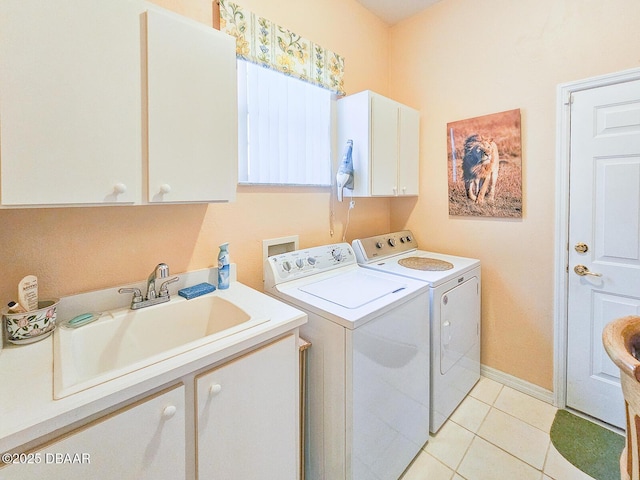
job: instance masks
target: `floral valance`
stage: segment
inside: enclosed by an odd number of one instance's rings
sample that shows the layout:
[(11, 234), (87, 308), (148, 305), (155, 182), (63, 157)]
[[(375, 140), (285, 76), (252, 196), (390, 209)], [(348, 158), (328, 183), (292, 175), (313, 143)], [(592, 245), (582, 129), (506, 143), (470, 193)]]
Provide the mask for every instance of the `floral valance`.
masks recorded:
[(343, 82), (344, 68), (344, 58), (294, 33), (227, 0), (219, 0), (220, 10), (220, 30), (236, 37), (236, 51), (238, 57), (266, 67), (271, 68), (323, 87), (344, 96)]

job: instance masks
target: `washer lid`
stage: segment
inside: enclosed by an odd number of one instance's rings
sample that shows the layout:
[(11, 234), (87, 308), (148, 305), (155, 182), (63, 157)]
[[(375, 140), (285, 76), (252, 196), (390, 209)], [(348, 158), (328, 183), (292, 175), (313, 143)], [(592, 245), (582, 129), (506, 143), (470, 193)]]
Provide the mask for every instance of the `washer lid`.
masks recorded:
[(393, 293), (397, 292), (406, 288), (406, 284), (391, 280), (365, 274), (357, 270), (345, 274), (322, 280), (299, 287), (299, 290), (324, 300), (349, 309), (355, 309)]

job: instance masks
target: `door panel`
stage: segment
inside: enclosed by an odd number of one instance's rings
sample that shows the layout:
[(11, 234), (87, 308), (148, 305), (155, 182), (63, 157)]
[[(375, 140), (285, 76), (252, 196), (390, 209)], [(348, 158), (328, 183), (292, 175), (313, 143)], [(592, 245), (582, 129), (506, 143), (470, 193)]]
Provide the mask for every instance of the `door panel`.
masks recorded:
[(147, 55), (148, 113), (148, 202), (193, 202), (231, 200), (235, 199), (237, 171), (237, 90), (235, 45), (232, 37), (173, 13), (149, 9), (146, 15), (147, 23), (146, 51)]
[[(640, 80), (585, 90), (572, 94), (571, 121), (571, 144), (569, 236), (567, 405), (613, 425), (624, 427), (624, 403), (620, 387), (618, 370), (608, 357), (602, 345), (602, 330), (607, 323), (619, 317), (640, 312), (640, 158)], [(573, 272), (578, 264), (588, 268), (586, 276)], [(586, 252), (573, 248), (582, 242), (589, 247)]]
[(419, 171), (419, 148), (420, 112), (404, 106), (399, 106), (399, 143), (398, 176), (398, 195), (418, 195), (419, 191), (419, 175), (415, 174)]
[(480, 318), (478, 297), (479, 293), (479, 283), (477, 277), (473, 277), (464, 283), (446, 292), (440, 299), (441, 308), (440, 329), (440, 372), (443, 376), (462, 358), (470, 354), (474, 346), (479, 343), (479, 334), (478, 319)]
[(140, 34), (140, 5), (136, 2), (88, 1), (3, 0), (0, 4), (0, 83), (2, 98), (0, 104), (1, 193), (3, 205), (42, 205), (132, 203), (140, 200), (141, 127)]
[[(595, 218), (594, 226), (596, 243), (595, 257), (597, 262), (611, 262), (638, 265), (639, 255), (639, 239), (638, 233), (640, 204), (640, 156), (630, 156), (628, 157), (600, 158), (596, 160), (596, 190), (594, 198)], [(620, 232), (630, 232), (626, 235)]]
[(383, 196), (396, 195), (397, 191), (398, 139), (398, 108), (396, 102), (381, 96), (373, 96), (371, 108), (371, 142), (372, 158), (371, 162), (372, 170), (372, 196)]

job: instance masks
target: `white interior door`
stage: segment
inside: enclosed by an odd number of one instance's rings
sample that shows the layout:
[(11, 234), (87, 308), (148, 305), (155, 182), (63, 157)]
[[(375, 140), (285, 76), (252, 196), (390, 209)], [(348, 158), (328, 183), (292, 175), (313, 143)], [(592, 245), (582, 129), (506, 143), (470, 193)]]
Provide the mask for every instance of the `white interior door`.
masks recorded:
[(567, 365), (567, 406), (619, 427), (624, 427), (624, 403), (619, 380), (619, 372), (604, 350), (601, 337), (603, 328), (610, 321), (625, 315), (640, 314), (640, 81), (636, 80), (579, 91), (572, 94), (571, 118), (570, 167)]

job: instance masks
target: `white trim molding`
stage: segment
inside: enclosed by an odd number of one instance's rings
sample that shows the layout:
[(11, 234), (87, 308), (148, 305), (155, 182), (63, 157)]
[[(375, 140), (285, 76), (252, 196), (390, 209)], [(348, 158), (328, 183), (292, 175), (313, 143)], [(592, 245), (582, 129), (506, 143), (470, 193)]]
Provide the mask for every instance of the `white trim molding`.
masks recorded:
[(491, 367), (485, 365), (481, 365), (481, 376), (485, 377), (500, 383), (513, 389), (550, 404), (554, 404), (554, 393), (551, 391)]
[(579, 91), (640, 79), (640, 68), (628, 70), (581, 80), (558, 85), (557, 89), (556, 128), (556, 202), (555, 225), (555, 259), (554, 330), (554, 405), (560, 408), (566, 408), (567, 374), (567, 336), (568, 254), (569, 193), (571, 101), (572, 94)]

